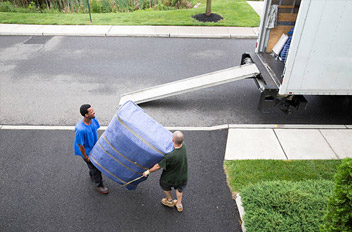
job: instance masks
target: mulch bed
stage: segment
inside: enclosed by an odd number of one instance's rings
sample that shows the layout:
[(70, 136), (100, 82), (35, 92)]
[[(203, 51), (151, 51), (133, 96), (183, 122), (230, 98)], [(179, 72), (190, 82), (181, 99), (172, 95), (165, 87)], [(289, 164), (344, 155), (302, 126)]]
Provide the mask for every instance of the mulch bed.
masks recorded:
[(206, 15), (204, 12), (203, 14), (198, 14), (191, 17), (201, 22), (217, 22), (223, 19), (220, 15), (211, 13), (210, 16), (206, 16)]

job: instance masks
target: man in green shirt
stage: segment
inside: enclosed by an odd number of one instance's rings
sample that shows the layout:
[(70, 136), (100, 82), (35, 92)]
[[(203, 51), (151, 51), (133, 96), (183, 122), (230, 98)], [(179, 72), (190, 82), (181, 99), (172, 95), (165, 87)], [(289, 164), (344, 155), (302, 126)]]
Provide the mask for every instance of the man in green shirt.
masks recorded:
[[(163, 168), (163, 171), (160, 178), (160, 185), (166, 196), (166, 198), (161, 199), (161, 203), (166, 206), (171, 207), (177, 206), (175, 207), (179, 212), (183, 211), (182, 201), (183, 191), (187, 184), (188, 176), (188, 168), (187, 153), (185, 144), (183, 143), (184, 137), (183, 133), (179, 131), (174, 131), (172, 140), (174, 145), (174, 150), (166, 155), (160, 162), (155, 164), (151, 169), (149, 169), (143, 173), (143, 176), (147, 176), (151, 173)], [(171, 191), (172, 186), (176, 190), (176, 194), (177, 200), (172, 200)]]

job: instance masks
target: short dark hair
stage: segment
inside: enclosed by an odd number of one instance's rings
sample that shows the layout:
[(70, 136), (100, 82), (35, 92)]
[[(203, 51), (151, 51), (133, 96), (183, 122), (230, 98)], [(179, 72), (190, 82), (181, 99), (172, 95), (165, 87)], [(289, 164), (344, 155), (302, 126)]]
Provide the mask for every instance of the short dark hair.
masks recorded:
[(80, 112), (83, 117), (88, 113), (88, 109), (92, 106), (89, 104), (83, 104), (80, 108)]

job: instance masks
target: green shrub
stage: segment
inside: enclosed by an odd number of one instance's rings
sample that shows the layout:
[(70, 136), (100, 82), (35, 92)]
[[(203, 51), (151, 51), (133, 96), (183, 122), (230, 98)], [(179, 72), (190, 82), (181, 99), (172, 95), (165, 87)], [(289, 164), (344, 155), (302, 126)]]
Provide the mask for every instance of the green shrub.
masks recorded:
[(129, 6), (128, 0), (115, 0), (115, 5), (118, 6), (119, 11), (128, 11), (128, 4)]
[(102, 5), (96, 0), (92, 0), (90, 4), (91, 10), (93, 13), (101, 13), (102, 11)]
[(339, 168), (335, 176), (335, 185), (333, 193), (328, 202), (327, 212), (323, 218), (324, 224), (321, 225), (320, 230), (324, 232), (352, 232), (352, 158), (345, 158)]
[(29, 9), (33, 11), (36, 11), (37, 8), (35, 2), (33, 1), (31, 1), (28, 6)]
[(308, 180), (299, 182), (281, 181), (276, 181), (264, 182), (247, 187), (241, 193), (245, 213), (244, 218), (245, 226), (248, 232), (277, 231), (275, 232), (300, 231), (319, 231), (319, 226), (322, 222), (322, 216), (326, 209), (326, 202), (332, 191), (334, 185), (332, 181), (322, 180)]
[(162, 11), (173, 10), (174, 8), (170, 6), (165, 6), (164, 4), (160, 3), (159, 3), (155, 9), (158, 9), (156, 10)]
[(14, 9), (14, 7), (10, 2), (6, 1), (7, 2), (0, 2), (0, 11), (3, 12), (12, 12), (16, 11)]
[(189, 8), (193, 7), (194, 3), (195, 4), (193, 0), (163, 0), (162, 2), (165, 6), (169, 6), (177, 8)]
[(36, 10), (34, 3), (32, 1), (29, 5), (28, 8), (25, 8), (17, 6), (14, 4), (10, 2), (6, 1), (7, 2), (0, 2), (0, 12), (13, 12), (24, 13), (35, 12)]
[(80, 5), (79, 10), (80, 13), (88, 13), (88, 6), (87, 1), (80, 1)]
[(144, 10), (145, 5), (144, 4), (144, 0), (138, 0), (138, 9), (142, 10), (143, 8)]
[[(91, 11), (94, 13), (99, 13), (122, 12), (139, 10), (150, 9), (167, 10), (172, 9), (187, 8), (191, 8), (198, 1), (194, 0), (89, 0), (90, 2)], [(88, 12), (87, 4), (87, 0), (38, 0), (34, 1), (30, 0), (6, 0), (2, 2), (4, 0), (0, 0), (0, 12), (37, 12), (54, 13), (58, 12), (71, 13), (75, 12), (84, 13)]]
[(106, 13), (111, 12), (111, 1), (109, 0), (101, 0), (101, 6), (102, 4), (101, 8), (103, 13)]

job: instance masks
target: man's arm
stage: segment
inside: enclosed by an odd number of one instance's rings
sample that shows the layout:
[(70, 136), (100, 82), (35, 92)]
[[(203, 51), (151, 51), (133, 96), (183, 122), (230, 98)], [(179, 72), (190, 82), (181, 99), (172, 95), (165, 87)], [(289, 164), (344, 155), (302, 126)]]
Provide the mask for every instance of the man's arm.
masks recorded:
[(149, 169), (143, 173), (143, 176), (146, 177), (151, 173), (156, 171), (162, 168), (160, 166), (157, 162), (151, 169)]
[(78, 145), (78, 146), (84, 158), (87, 162), (90, 162), (89, 158), (86, 153), (84, 146), (83, 146), (79, 144)]

